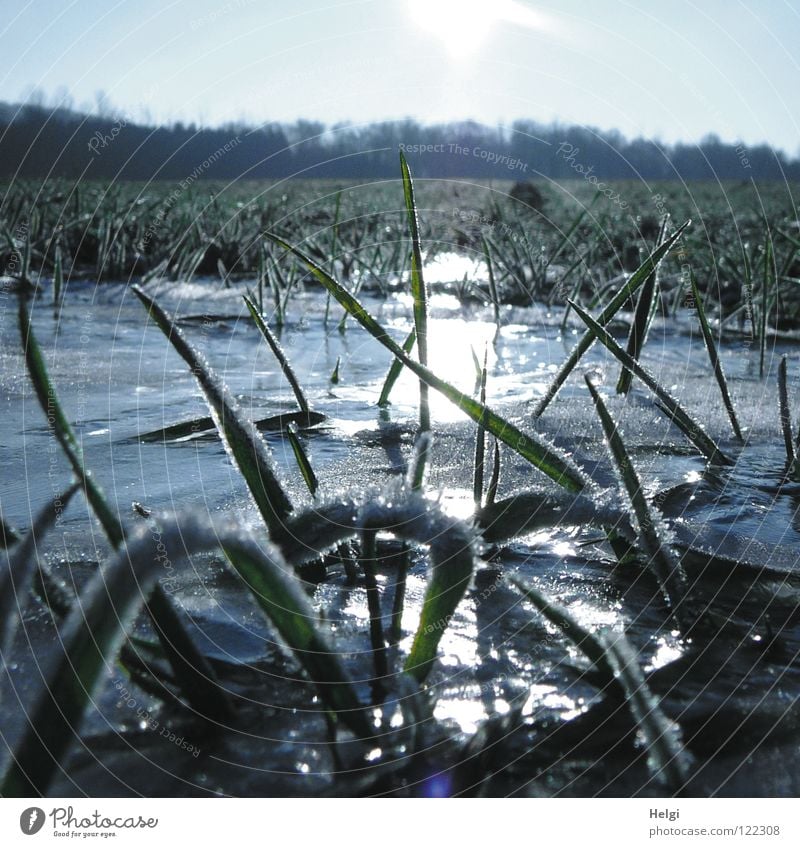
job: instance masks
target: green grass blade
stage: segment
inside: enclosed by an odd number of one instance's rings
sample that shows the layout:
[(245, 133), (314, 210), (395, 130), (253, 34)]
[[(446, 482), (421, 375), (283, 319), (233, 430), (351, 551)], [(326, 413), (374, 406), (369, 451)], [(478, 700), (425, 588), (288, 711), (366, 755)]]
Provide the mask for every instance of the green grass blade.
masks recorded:
[(337, 356), (336, 364), (331, 374), (329, 382), (334, 385), (338, 385), (340, 381), (340, 371), (341, 357)]
[(493, 437), (493, 459), (492, 472), (486, 494), (486, 507), (491, 506), (495, 503), (499, 482), (501, 467), (501, 457), (498, 440)]
[(370, 639), (372, 647), (375, 677), (371, 682), (375, 701), (379, 700), (383, 694), (385, 682), (388, 675), (388, 665), (382, 620), (382, 614), (379, 589), (376, 577), (377, 556), (376, 533), (373, 529), (362, 532), (360, 561), (363, 570), (369, 616)]
[[(480, 509), (483, 498), (484, 474), (486, 433), (485, 428), (480, 421), (477, 426), (474, 459), (473, 482), (473, 497), (476, 509)], [(486, 350), (480, 380), (480, 402), (484, 407), (486, 403), (486, 387), (488, 350)]]
[(570, 613), (547, 596), (522, 580), (513, 576), (508, 579), (517, 589), (547, 620), (558, 628), (587, 658), (602, 674), (604, 684), (612, 686), (616, 684), (613, 668), (608, 659), (606, 646), (601, 638), (584, 627)]
[[(599, 315), (598, 323), (603, 326), (608, 323), (630, 296), (643, 284), (687, 228), (691, 222), (687, 221), (648, 257), (621, 288)], [(582, 337), (559, 370), (551, 384), (534, 409), (534, 417), (540, 417), (562, 386), (580, 359), (590, 347), (594, 337), (591, 332), (587, 332)]]
[(314, 498), (319, 487), (319, 483), (309, 459), (299, 439), (296, 428), (293, 424), (289, 424), (285, 430), (296, 461), (300, 470), (302, 476), (310, 493)]
[(406, 478), (406, 484), (411, 491), (420, 491), (424, 487), (433, 441), (433, 435), (429, 432), (420, 432), (415, 441), (413, 451), (408, 463)]
[(647, 754), (647, 765), (654, 779), (673, 792), (678, 792), (683, 788), (690, 774), (691, 758), (683, 746), (679, 729), (664, 713), (657, 698), (651, 692), (637, 661), (635, 652), (622, 632), (604, 634), (607, 658), (624, 693), (630, 711)]
[(333, 223), (331, 231), (331, 242), (330, 246), (331, 264), (331, 273), (335, 272), (335, 263), (337, 247), (337, 241), (339, 230), (342, 196), (342, 191), (340, 190), (336, 193), (336, 198)]
[(663, 712), (655, 696), (651, 693), (637, 662), (634, 653), (623, 633), (591, 633), (582, 626), (564, 609), (535, 589), (516, 578), (511, 578), (511, 582), (540, 613), (556, 626), (580, 649), (602, 674), (601, 686), (617, 691), (624, 697), (647, 753), (647, 765), (655, 779), (674, 791), (680, 790), (689, 776), (690, 757), (684, 749), (677, 729)]
[(389, 634), (390, 643), (394, 645), (398, 643), (402, 636), (402, 618), (404, 609), (409, 559), (409, 547), (404, 544), (402, 548), (400, 559), (398, 563), (395, 579)]
[[(427, 294), (423, 276), (422, 257), (417, 209), (410, 170), (404, 154), (400, 150), (400, 160), (404, 197), (412, 243), (411, 264), (411, 276), (414, 316), (417, 340), (417, 347), (420, 365), (427, 366), (428, 362), (427, 327)], [(429, 431), (431, 427), (428, 394), (428, 386), (424, 380), (420, 380), (420, 428), (422, 432)]]
[(420, 616), (419, 625), (404, 667), (405, 671), (409, 673), (420, 683), (426, 678), (436, 658), (439, 642), (458, 604), (466, 591), (474, 569), (474, 556), (468, 531), (464, 528), (458, 530), (449, 522), (443, 520), (439, 539), (426, 531), (427, 538), (422, 542), (430, 544), (431, 570)]
[(66, 456), (112, 546), (117, 549), (124, 540), (125, 532), (118, 515), (113, 514), (101, 490), (84, 466), (81, 448), (64, 413), (49, 375), (39, 346), (33, 332), (24, 296), (19, 297), (19, 322), (22, 342), (27, 366), (37, 397), (50, 427)]
[(362, 304), (333, 279), (327, 272), (301, 252), (277, 236), (271, 235), (273, 240), (297, 257), (352, 316), (399, 360), (421, 379), (452, 402), (477, 423), (482, 423), (489, 432), (560, 485), (572, 491), (579, 491), (588, 484), (588, 479), (576, 464), (553, 445), (534, 435), (525, 435), (514, 425), (438, 377), (427, 368), (408, 356), (369, 313)]
[(484, 540), (490, 543), (503, 542), (523, 534), (559, 526), (576, 527), (591, 526), (607, 532), (611, 531), (633, 542), (635, 535), (626, 513), (613, 504), (604, 503), (593, 496), (564, 494), (559, 492), (555, 494), (535, 490), (521, 492), (495, 503), (487, 503), (475, 516), (475, 523)]
[(735, 435), (740, 442), (744, 441), (733, 403), (728, 388), (725, 376), (712, 332), (706, 316), (694, 273), (690, 272), (690, 282), (692, 294), (697, 310), (704, 341), (729, 419)]
[(773, 263), (772, 240), (768, 229), (765, 236), (763, 267), (763, 274), (761, 292), (760, 327), (759, 331), (760, 347), (760, 356), (759, 373), (761, 378), (763, 378), (765, 369), (766, 335), (768, 312), (768, 300), (770, 273)]
[[(389, 531), (402, 541), (429, 547), (429, 577), (418, 627), (404, 669), (421, 682), (427, 675), (436, 657), (439, 642), (470, 581), (474, 568), (474, 531), (468, 524), (445, 515), (429, 501), (406, 485), (402, 489), (390, 488), (380, 496), (369, 495), (360, 506), (349, 501), (324, 504), (293, 519), (283, 547), (284, 555), (292, 560), (310, 554), (319, 555), (319, 550), (332, 548), (346, 538), (367, 531)], [(430, 439), (430, 432), (420, 436)]]
[(21, 619), (36, 568), (37, 556), (37, 547), (44, 536), (57, 520), (59, 515), (66, 507), (80, 485), (76, 482), (55, 498), (39, 511), (29, 531), (8, 556), (5, 562), (0, 559), (0, 656), (4, 661), (9, 661), (9, 652), (19, 623)]
[(137, 286), (133, 286), (133, 290), (177, 352), (189, 366), (201, 386), (218, 430), (230, 454), (245, 480), (266, 525), (273, 537), (278, 537), (283, 533), (285, 521), (293, 508), (281, 485), (274, 470), (268, 447), (254, 425), (242, 415), (228, 388), (216, 375), (202, 356), (190, 345), (174, 322), (158, 304)]
[[(175, 441), (204, 435), (217, 432), (213, 417), (208, 416), (185, 421), (160, 429), (138, 434), (135, 440), (147, 443), (152, 442)], [(316, 426), (326, 420), (325, 414), (313, 411), (301, 412), (301, 411), (284, 413), (257, 420), (253, 423), (260, 432), (282, 432), (288, 424), (293, 423), (302, 428)]]
[(53, 293), (53, 305), (56, 306), (59, 304), (62, 294), (63, 288), (63, 270), (62, 253), (60, 245), (56, 245), (55, 251), (54, 262)]
[(308, 402), (286, 356), (279, 343), (260, 314), (254, 302), (247, 295), (242, 296), (254, 322), (267, 342), (268, 346), (279, 363), (283, 373), (290, 385), (301, 410), (307, 413), (310, 409)]
[(577, 304), (572, 301), (572, 307), (589, 329), (590, 336), (595, 337), (626, 367), (630, 369), (659, 399), (671, 417), (697, 448), (709, 461), (731, 465), (731, 461), (705, 432), (701, 425), (694, 420), (666, 390), (661, 387), (650, 373), (628, 355), (605, 329)]
[(482, 236), (482, 244), (484, 257), (487, 267), (488, 280), (490, 295), (492, 302), (496, 325), (495, 340), (499, 336), (501, 328), (500, 305), (490, 247), (486, 238)]
[[(646, 341), (650, 325), (654, 314), (658, 287), (658, 267), (655, 267), (647, 278), (640, 289), (633, 320), (628, 337), (627, 352), (637, 362), (642, 349)], [(622, 367), (617, 384), (616, 391), (621, 394), (625, 394), (629, 391), (632, 377), (630, 371)], [(665, 215), (662, 222), (656, 244), (656, 248), (663, 243), (666, 233), (666, 228), (669, 218)]]
[[(403, 369), (403, 363), (395, 358), (392, 362), (386, 377), (377, 405), (380, 407), (385, 407), (389, 405), (389, 398), (392, 390)], [(402, 350), (409, 355), (416, 341), (416, 328), (413, 328), (402, 344)]]
[(674, 607), (679, 603), (685, 594), (685, 577), (678, 561), (670, 548), (666, 528), (655, 507), (648, 503), (635, 469), (629, 457), (622, 438), (601, 397), (590, 378), (586, 375), (585, 380), (591, 394), (604, 431), (610, 454), (627, 494), (638, 528), (648, 565), (656, 578), (667, 601)]
[(316, 683), (322, 700), (358, 737), (367, 738), (373, 733), (362, 705), (337, 653), (317, 626), (318, 615), (310, 603), (298, 580), (294, 577), (292, 568), (275, 549), (264, 554), (261, 543), (252, 541), (244, 546), (237, 535), (222, 539), (222, 547), (227, 557), (268, 618), (294, 653), (310, 678)]
[(788, 464), (791, 468), (795, 460), (795, 454), (788, 399), (787, 384), (787, 360), (786, 355), (783, 355), (779, 364), (778, 375), (779, 416), (783, 435)]
[(214, 725), (235, 718), (235, 710), (225, 690), (220, 684), (207, 659), (195, 644), (172, 601), (162, 586), (156, 583), (146, 605), (151, 622), (167, 658), (182, 695), (196, 714)]

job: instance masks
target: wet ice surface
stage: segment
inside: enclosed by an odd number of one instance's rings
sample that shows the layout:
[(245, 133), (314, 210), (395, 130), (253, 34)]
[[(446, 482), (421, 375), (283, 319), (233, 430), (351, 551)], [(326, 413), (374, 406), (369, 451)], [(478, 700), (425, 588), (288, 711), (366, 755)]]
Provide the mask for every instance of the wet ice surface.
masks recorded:
[[(693, 317), (685, 315), (654, 326), (642, 360), (737, 461), (733, 468), (705, 474), (703, 460), (653, 406), (648, 392), (639, 386), (625, 399), (613, 394), (619, 368), (604, 351), (593, 348), (541, 420), (534, 425), (529, 401), (539, 396), (577, 337), (577, 323), (560, 332), (561, 313), (539, 307), (502, 309), (503, 328), (495, 344), (491, 309), (462, 305), (450, 293), (431, 296), (430, 363), (434, 371), (469, 395), (476, 389), (475, 358), (488, 361), (487, 403), (524, 429), (536, 429), (573, 455), (602, 486), (615, 484), (595, 412), (580, 375), (590, 367), (604, 380), (603, 391), (649, 494), (657, 494), (679, 542), (746, 564), (734, 573), (694, 574), (700, 596), (714, 602), (712, 622), (722, 632), (735, 625), (734, 653), (718, 638), (686, 645), (671, 627), (655, 586), (643, 574), (617, 568), (591, 528), (564, 526), (519, 538), (501, 548), (483, 547), (481, 565), (440, 644), (440, 657), (429, 681), (439, 733), (463, 741), (496, 726), (496, 792), (509, 793), (525, 785), (532, 793), (634, 793), (643, 785), (641, 762), (629, 768), (623, 755), (618, 779), (593, 743), (575, 742), (603, 706), (582, 659), (554, 627), (542, 621), (508, 584), (510, 574), (530, 581), (565, 605), (585, 626), (626, 630), (668, 713), (697, 736), (693, 749), (706, 759), (697, 776), (697, 792), (735, 793), (753, 773), (738, 776), (730, 751), (709, 757), (714, 738), (740, 733), (743, 714), (752, 738), (785, 726), (800, 690), (792, 662), (798, 648), (795, 582), (800, 486), (785, 483), (774, 373), (781, 352), (789, 358), (790, 399), (795, 399), (800, 355), (794, 346), (768, 350), (769, 377), (758, 379), (758, 347), (735, 340), (720, 350), (748, 445), (741, 453), (734, 441)], [(161, 733), (172, 725), (181, 739), (198, 729), (135, 686), (122, 702), (111, 677), (85, 724), (86, 748), (77, 748), (57, 793), (311, 793), (332, 790), (332, 760), (320, 704), (248, 596), (218, 561), (204, 559), (184, 575), (177, 597), (196, 630), (196, 638), (238, 700), (244, 717), (235, 732), (202, 734), (197, 758)], [(196, 380), (124, 286), (73, 287), (57, 321), (44, 301), (32, 303), (33, 324), (57, 390), (81, 440), (87, 462), (125, 521), (133, 523), (132, 500), (152, 509), (234, 510), (259, 527), (242, 482), (215, 436), (147, 444), (136, 436), (207, 414)], [(388, 412), (375, 406), (391, 357), (353, 322), (340, 334), (336, 306), (327, 330), (323, 324), (325, 295), (313, 290), (293, 298), (280, 340), (313, 407), (328, 419), (301, 436), (327, 494), (381, 485), (404, 472), (414, 437), (419, 383), (406, 373), (397, 384)], [(225, 380), (250, 418), (260, 419), (297, 408), (290, 387), (246, 314), (240, 290), (202, 281), (149, 288)], [(69, 473), (28, 383), (13, 321), (5, 320), (1, 332), (3, 518), (21, 529), (69, 481)], [(430, 499), (455, 520), (471, 516), (474, 424), (432, 391), (435, 444), (429, 480)], [(365, 593), (335, 565), (308, 589), (367, 699), (372, 672)], [(86, 575), (105, 554), (107, 545), (78, 497), (40, 549), (66, 577)], [(775, 748), (787, 763), (797, 759), (797, 744), (789, 734), (753, 753), (757, 767), (771, 773), (764, 792), (797, 792), (796, 767), (775, 768)], [(427, 559), (419, 551), (409, 575), (402, 635), (393, 664), (399, 668), (417, 623), (426, 581)], [(520, 458), (504, 449), (499, 497), (555, 487)], [(411, 302), (404, 294), (386, 300), (364, 295), (365, 305), (399, 342), (411, 329)], [(298, 507), (310, 505), (287, 441), (273, 432), (266, 436), (283, 479)], [(454, 763), (437, 745), (417, 769), (421, 794), (430, 775)], [(53, 638), (46, 617), (33, 606), (28, 625), (36, 652)], [(386, 615), (391, 604), (394, 573), (390, 556), (379, 574)], [(465, 765), (453, 770), (450, 789), (467, 790), (480, 779)], [(23, 689), (32, 658), (20, 645), (13, 677)], [(559, 743), (575, 755), (559, 767)], [(329, 377), (340, 358), (340, 383), (332, 385)], [(523, 721), (503, 729), (504, 716), (515, 714)], [(720, 670), (716, 680), (703, 680), (709, 666)], [(764, 565), (770, 569), (763, 583), (754, 581)], [(738, 751), (750, 750), (747, 734)]]

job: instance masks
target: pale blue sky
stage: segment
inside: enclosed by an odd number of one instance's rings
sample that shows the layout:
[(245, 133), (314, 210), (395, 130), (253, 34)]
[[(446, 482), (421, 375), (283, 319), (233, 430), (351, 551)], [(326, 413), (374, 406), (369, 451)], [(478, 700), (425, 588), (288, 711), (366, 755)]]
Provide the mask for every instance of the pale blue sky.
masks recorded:
[(726, 140), (766, 141), (794, 155), (800, 152), (800, 48), (800, 4), (795, 0), (643, 0), (639, 2), (567, 0), (460, 0), (453, 15), (454, 0), (295, 0), (291, 3), (255, 0), (2, 0), (0, 99), (17, 100), (34, 85), (51, 97), (66, 88), (76, 105), (94, 102), (95, 92), (102, 89), (125, 116), (141, 118), (145, 107), (155, 120), (185, 119), (210, 124), (243, 118), (253, 122), (302, 118), (357, 123), (410, 116), (428, 122), (471, 117), (488, 125), (523, 118), (617, 128), (627, 135), (693, 140), (713, 131)]

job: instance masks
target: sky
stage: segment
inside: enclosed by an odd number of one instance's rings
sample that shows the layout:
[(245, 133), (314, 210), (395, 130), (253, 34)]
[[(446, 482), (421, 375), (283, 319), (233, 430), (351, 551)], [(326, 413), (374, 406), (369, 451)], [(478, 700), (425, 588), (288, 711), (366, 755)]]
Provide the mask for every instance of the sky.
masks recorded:
[(794, 156), (800, 154), (800, 2), (796, 0), (640, 0), (631, 3), (620, 0), (337, 0), (292, 0), (2, 0), (0, 100), (18, 102), (38, 88), (49, 105), (66, 97), (76, 107), (97, 108), (100, 92), (126, 120), (180, 121), (211, 125), (242, 120), (254, 124), (303, 118), (331, 124), (346, 121), (358, 124), (409, 117), (425, 122), (472, 119), (488, 125), (507, 124), (518, 118), (619, 130), (627, 136), (696, 142), (708, 133), (750, 145), (764, 141)]

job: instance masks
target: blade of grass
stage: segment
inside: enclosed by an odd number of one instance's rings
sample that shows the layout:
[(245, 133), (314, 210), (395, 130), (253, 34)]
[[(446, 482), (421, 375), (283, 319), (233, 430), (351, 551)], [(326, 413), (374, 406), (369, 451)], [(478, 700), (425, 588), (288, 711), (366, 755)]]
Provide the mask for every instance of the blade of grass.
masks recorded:
[(57, 306), (60, 302), (63, 289), (63, 278), (62, 255), (61, 247), (57, 244), (55, 249), (54, 264), (53, 291), (53, 305)]
[(373, 529), (362, 533), (361, 546), (361, 564), (364, 575), (367, 603), (370, 618), (369, 625), (375, 672), (375, 677), (372, 681), (373, 696), (376, 703), (382, 698), (385, 682), (388, 675), (388, 665), (383, 630), (380, 598), (376, 575), (377, 550), (376, 543), (376, 533)]
[(495, 503), (499, 482), (500, 473), (501, 455), (497, 438), (493, 438), (493, 459), (492, 472), (488, 488), (486, 494), (486, 507), (490, 506)]
[(652, 571), (668, 603), (676, 610), (686, 591), (685, 576), (678, 561), (670, 547), (667, 529), (655, 507), (648, 503), (639, 479), (620, 434), (591, 378), (587, 375), (585, 379), (593, 400), (604, 431), (610, 454), (628, 497), (646, 556), (648, 568)]
[(125, 533), (119, 516), (113, 514), (106, 500), (91, 474), (84, 467), (81, 449), (67, 420), (49, 376), (40, 348), (33, 332), (24, 296), (19, 297), (19, 326), (27, 366), (34, 389), (49, 426), (65, 454), (112, 546), (116, 549), (123, 543)]
[(314, 498), (319, 487), (319, 483), (306, 453), (299, 439), (296, 428), (293, 424), (289, 424), (285, 430), (296, 461), (307, 488)]
[(402, 636), (402, 620), (407, 582), (407, 576), (410, 552), (408, 546), (404, 544), (402, 548), (395, 579), (389, 636), (390, 644), (397, 644)]
[(286, 356), (279, 343), (260, 314), (254, 302), (244, 294), (243, 298), (252, 318), (281, 367), (283, 373), (290, 385), (298, 403), (300, 410), (307, 413), (311, 410), (300, 385)]
[(628, 515), (614, 504), (609, 504), (593, 496), (563, 494), (559, 492), (555, 494), (535, 490), (521, 492), (493, 504), (487, 503), (475, 516), (475, 523), (484, 540), (490, 543), (502, 542), (523, 534), (558, 526), (595, 527), (608, 533), (612, 531), (620, 536), (633, 542), (636, 536), (630, 524)]
[(446, 515), (419, 493), (405, 485), (399, 490), (394, 486), (377, 495), (371, 493), (361, 505), (342, 501), (319, 505), (293, 519), (290, 524), (286, 542), (283, 546), (284, 555), (294, 561), (311, 554), (318, 556), (320, 550), (332, 548), (346, 538), (369, 530), (391, 532), (402, 541), (429, 547), (430, 574), (424, 598), (418, 627), (404, 667), (419, 683), (425, 679), (436, 657), (438, 645), (454, 611), (470, 582), (475, 560), (473, 546), (474, 530), (464, 522)]
[[(411, 264), (411, 276), (414, 316), (417, 340), (417, 347), (420, 365), (428, 365), (427, 320), (427, 294), (423, 276), (421, 247), (419, 234), (418, 217), (413, 184), (409, 167), (404, 154), (401, 149), (400, 160), (404, 197), (412, 243)], [(427, 382), (420, 379), (420, 430), (424, 432), (430, 430), (430, 417)]]
[(543, 594), (513, 576), (510, 581), (530, 603), (548, 620), (556, 626), (580, 649), (602, 674), (601, 685), (618, 693), (624, 698), (647, 751), (647, 765), (653, 777), (676, 792), (685, 784), (689, 774), (690, 757), (683, 747), (678, 731), (662, 711), (658, 701), (649, 689), (630, 645), (622, 633), (589, 632), (572, 617), (567, 610), (559, 606)]
[(163, 586), (157, 582), (147, 602), (146, 607), (154, 629), (163, 648), (181, 692), (194, 712), (203, 720), (215, 725), (232, 721), (235, 717), (235, 708), (208, 661), (195, 644)]
[[(332, 235), (330, 249), (330, 261), (331, 275), (335, 274), (336, 248), (336, 244), (338, 236), (339, 221), (341, 206), (341, 201), (342, 191), (337, 192), (334, 217), (332, 229)], [(326, 293), (326, 303), (323, 326), (327, 327), (329, 318), (330, 304), (330, 292)]]
[(679, 793), (686, 783), (690, 773), (691, 758), (682, 743), (679, 727), (665, 715), (656, 696), (652, 694), (642, 672), (633, 649), (622, 632), (610, 633), (604, 637), (608, 660), (620, 685), (624, 689), (625, 698), (647, 754), (647, 766), (653, 778), (674, 793)]
[(433, 441), (433, 433), (419, 433), (415, 441), (413, 450), (408, 463), (406, 478), (406, 484), (411, 491), (420, 491), (424, 487)]
[(577, 304), (573, 302), (572, 307), (589, 329), (590, 335), (597, 338), (623, 365), (628, 368), (658, 397), (670, 416), (698, 449), (709, 461), (731, 465), (731, 461), (705, 432), (701, 425), (694, 420), (666, 390), (661, 387), (652, 375), (628, 355), (605, 329)]
[(0, 562), (0, 655), (5, 661), (9, 661), (9, 652), (26, 604), (27, 597), (36, 566), (37, 548), (44, 536), (57, 520), (59, 515), (67, 506), (72, 497), (81, 486), (76, 482), (56, 497), (39, 511), (29, 531), (10, 554), (5, 562)]
[(747, 243), (742, 246), (742, 252), (744, 280), (744, 287), (743, 298), (745, 306), (744, 315), (744, 322), (749, 324), (750, 341), (754, 339), (756, 334), (755, 317), (755, 310), (753, 296), (753, 276), (752, 263), (749, 255), (747, 251)]
[(786, 355), (782, 355), (778, 370), (778, 380), (779, 414), (782, 432), (784, 440), (788, 466), (791, 468), (795, 460), (794, 442), (793, 440), (789, 406), (787, 388), (787, 360)]
[(768, 228), (765, 237), (763, 268), (763, 275), (761, 291), (760, 327), (759, 331), (760, 345), (760, 355), (759, 374), (762, 379), (764, 377), (766, 344), (766, 334), (768, 311), (768, 297), (770, 272), (773, 263), (772, 248), (772, 241)]
[[(486, 431), (481, 421), (477, 425), (474, 459), (473, 486), (473, 497), (476, 510), (480, 508), (483, 500)], [(487, 368), (488, 348), (485, 352), (480, 381), (480, 404), (485, 407), (486, 401), (486, 388)]]
[[(431, 570), (420, 615), (420, 621), (404, 669), (420, 683), (426, 678), (437, 655), (438, 644), (471, 579), (474, 568), (474, 559), (470, 536), (465, 526), (457, 530), (453, 523), (441, 517), (438, 521), (431, 521), (430, 506), (423, 503), (422, 507), (426, 512), (420, 521), (426, 527), (423, 537), (417, 539), (430, 545)], [(439, 537), (433, 535), (432, 530), (438, 531)]]
[[(659, 247), (648, 257), (621, 288), (599, 315), (598, 323), (603, 326), (608, 323), (626, 301), (645, 281), (684, 232), (692, 221), (686, 221)], [(534, 409), (534, 417), (540, 417), (558, 392), (580, 359), (591, 345), (594, 336), (588, 331), (581, 338), (557, 373), (553, 381)]]
[(547, 620), (558, 628), (586, 657), (602, 675), (602, 684), (613, 687), (617, 685), (613, 668), (608, 659), (606, 646), (602, 638), (588, 630), (573, 617), (566, 609), (555, 603), (552, 599), (517, 577), (512, 576), (508, 579), (517, 589)]
[(242, 474), (266, 525), (273, 537), (280, 537), (284, 530), (285, 521), (292, 509), (291, 503), (284, 491), (274, 470), (268, 447), (254, 425), (242, 415), (228, 388), (214, 373), (206, 361), (189, 343), (174, 322), (158, 304), (136, 285), (133, 290), (177, 352), (189, 366), (201, 386), (215, 423), (232, 458)]
[(692, 294), (696, 307), (705, 344), (732, 428), (739, 441), (743, 443), (744, 441), (731, 397), (728, 388), (724, 372), (711, 329), (706, 316), (696, 279), (692, 270), (690, 274), (690, 282)]
[[(413, 451), (408, 463), (406, 478), (406, 485), (412, 491), (420, 491), (424, 488), (433, 439), (432, 432), (420, 432), (416, 438)], [(395, 580), (390, 629), (390, 640), (396, 644), (402, 635), (402, 618), (407, 580), (408, 561), (410, 553), (408, 546), (404, 542)]]
[(485, 236), (481, 237), (484, 257), (487, 267), (489, 289), (495, 318), (496, 328), (494, 340), (498, 338), (501, 329), (500, 306), (493, 265), (490, 248)]
[(415, 374), (457, 406), (476, 422), (481, 422), (489, 432), (560, 485), (572, 491), (579, 491), (588, 484), (588, 478), (570, 459), (553, 445), (534, 435), (525, 435), (517, 427), (438, 377), (428, 369), (407, 355), (358, 301), (317, 264), (278, 236), (268, 236), (297, 257), (352, 316), (399, 360)]
[[(658, 290), (658, 267), (655, 267), (647, 278), (640, 289), (633, 320), (628, 337), (627, 352), (633, 359), (638, 361), (642, 349), (646, 341), (655, 308), (656, 294)], [(621, 369), (616, 389), (617, 393), (624, 394), (628, 393), (631, 383), (632, 375), (626, 368)], [(662, 244), (665, 238), (669, 216), (664, 214), (656, 244), (656, 249)]]
[[(144, 442), (178, 441), (204, 435), (217, 430), (213, 418), (209, 416), (186, 421), (160, 429), (136, 435), (136, 440)], [(313, 411), (301, 412), (297, 411), (271, 416), (254, 422), (254, 426), (260, 431), (279, 432), (285, 429), (288, 424), (294, 423), (302, 428), (315, 426), (326, 420), (325, 414)]]
[[(403, 368), (402, 362), (397, 359), (393, 359), (385, 380), (377, 405), (380, 407), (385, 407), (389, 405), (389, 397), (394, 386)], [(409, 355), (416, 341), (416, 328), (412, 328), (409, 334), (402, 344), (402, 350)]]
[(243, 545), (240, 532), (221, 538), (221, 545), (226, 556), (282, 638), (295, 654), (311, 680), (316, 683), (322, 700), (358, 737), (365, 738), (373, 734), (362, 705), (337, 652), (316, 625), (317, 615), (290, 566), (275, 549), (263, 551), (261, 542), (251, 541)]

